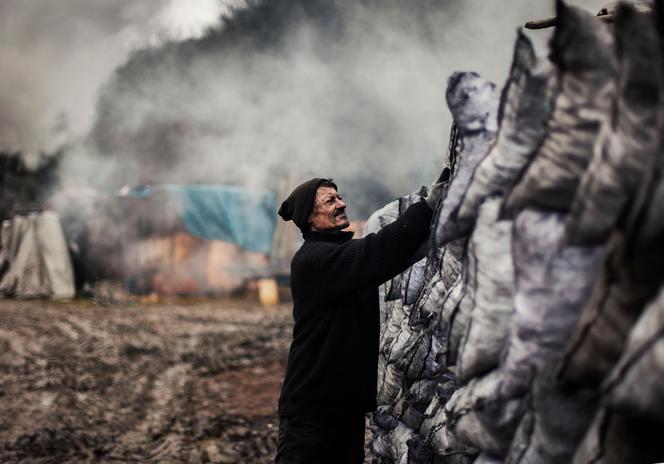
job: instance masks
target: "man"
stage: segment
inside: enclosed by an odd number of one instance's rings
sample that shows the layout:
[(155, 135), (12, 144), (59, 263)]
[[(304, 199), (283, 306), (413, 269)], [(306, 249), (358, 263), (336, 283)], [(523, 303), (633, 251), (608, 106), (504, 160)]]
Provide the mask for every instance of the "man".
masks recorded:
[(280, 464), (348, 464), (363, 463), (365, 414), (376, 409), (377, 368), (379, 339), (379, 317), (378, 286), (407, 268), (413, 255), (428, 236), (433, 209), (442, 191), (442, 184), (435, 184), (426, 200), (414, 204), (399, 218), (376, 233), (359, 240), (351, 240), (353, 233), (344, 231), (349, 225), (345, 204), (331, 179), (314, 178), (298, 186), (279, 208), (279, 215), (285, 220), (293, 220), (303, 233), (304, 243), (294, 256), (291, 265), (291, 286), (293, 301), (294, 330), (278, 409), (280, 421), (276, 462)]

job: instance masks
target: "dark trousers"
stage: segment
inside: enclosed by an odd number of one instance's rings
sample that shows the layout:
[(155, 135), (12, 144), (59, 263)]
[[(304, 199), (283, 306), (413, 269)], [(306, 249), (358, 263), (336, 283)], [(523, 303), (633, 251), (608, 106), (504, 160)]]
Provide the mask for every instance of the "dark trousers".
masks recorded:
[(314, 415), (280, 416), (277, 451), (275, 463), (280, 464), (362, 464), (364, 460), (364, 448), (365, 416), (363, 412), (359, 414), (333, 415), (328, 416)]

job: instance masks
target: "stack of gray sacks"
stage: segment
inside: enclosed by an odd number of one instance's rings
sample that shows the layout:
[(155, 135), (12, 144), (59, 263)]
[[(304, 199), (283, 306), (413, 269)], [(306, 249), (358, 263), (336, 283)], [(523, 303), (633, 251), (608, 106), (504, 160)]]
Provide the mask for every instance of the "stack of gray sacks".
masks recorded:
[[(474, 73), (455, 73), (448, 82), (447, 99), (454, 121), (446, 172), (446, 191), (434, 214), (428, 256), (380, 287), (381, 331), (377, 412), (373, 415), (371, 452), (376, 463), (632, 463), (664, 461), (664, 66), (662, 24), (663, 1), (658, 0), (649, 13), (619, 4), (612, 26), (559, 1), (557, 5), (558, 24), (551, 40), (549, 61), (536, 57), (530, 40), (519, 32), (508, 79), (502, 90)], [(369, 233), (391, 222), (424, 193), (425, 188), (376, 210), (366, 226)]]

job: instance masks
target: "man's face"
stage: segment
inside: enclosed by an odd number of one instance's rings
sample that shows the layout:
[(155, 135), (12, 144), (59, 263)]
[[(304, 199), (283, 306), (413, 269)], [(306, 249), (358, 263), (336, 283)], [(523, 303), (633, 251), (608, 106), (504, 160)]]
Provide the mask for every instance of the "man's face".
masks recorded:
[(346, 206), (341, 197), (333, 187), (328, 187), (322, 186), (317, 189), (313, 210), (309, 218), (312, 231), (326, 231), (346, 229), (350, 224), (345, 212)]

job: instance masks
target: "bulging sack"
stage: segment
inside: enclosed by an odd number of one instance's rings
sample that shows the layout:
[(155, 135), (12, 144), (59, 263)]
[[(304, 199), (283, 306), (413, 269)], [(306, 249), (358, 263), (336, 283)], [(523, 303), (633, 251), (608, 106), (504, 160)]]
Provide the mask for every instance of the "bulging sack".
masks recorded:
[(553, 34), (551, 57), (559, 73), (560, 87), (555, 99), (553, 113), (548, 125), (547, 133), (538, 152), (523, 173), (518, 182), (507, 195), (504, 206), (504, 216), (514, 218), (518, 212), (527, 207), (535, 207), (560, 211), (568, 211), (574, 198), (580, 180), (590, 163), (594, 144), (604, 119), (609, 117), (611, 104), (615, 89), (617, 65), (612, 36), (607, 26), (586, 11), (566, 5), (561, 1), (557, 1), (558, 24)]

